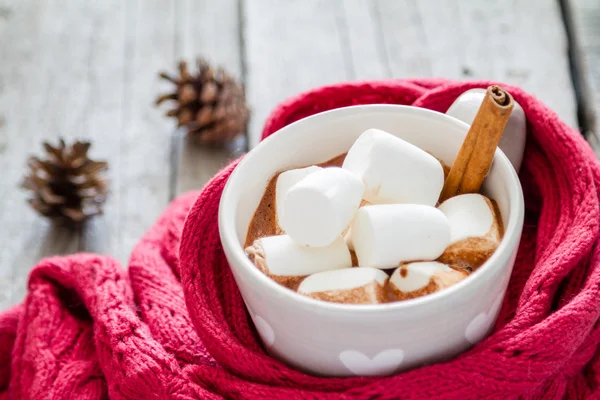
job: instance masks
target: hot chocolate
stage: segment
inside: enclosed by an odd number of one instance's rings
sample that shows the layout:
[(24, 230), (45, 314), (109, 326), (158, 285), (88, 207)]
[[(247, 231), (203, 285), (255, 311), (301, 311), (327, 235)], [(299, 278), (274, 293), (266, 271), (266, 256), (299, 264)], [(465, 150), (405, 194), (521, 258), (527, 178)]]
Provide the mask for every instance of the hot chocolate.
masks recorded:
[(462, 280), (486, 261), (498, 246), (503, 234), (503, 229), (499, 211), (494, 201), (479, 194), (465, 194), (452, 197), (440, 204), (438, 199), (448, 176), (449, 167), (432, 155), (388, 133), (377, 130), (368, 130), (359, 138), (348, 152), (318, 165), (303, 166), (276, 174), (270, 181), (250, 223), (245, 243), (246, 253), (258, 268), (276, 282), (303, 295), (325, 301), (353, 304), (373, 304), (411, 299), (442, 290)]

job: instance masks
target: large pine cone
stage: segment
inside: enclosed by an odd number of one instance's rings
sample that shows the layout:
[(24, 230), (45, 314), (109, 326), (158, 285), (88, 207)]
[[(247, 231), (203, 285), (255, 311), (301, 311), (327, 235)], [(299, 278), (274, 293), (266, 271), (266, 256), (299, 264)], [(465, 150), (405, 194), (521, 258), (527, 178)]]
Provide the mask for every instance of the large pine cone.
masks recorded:
[(232, 140), (239, 135), (245, 132), (249, 114), (249, 110), (246, 104), (244, 88), (221, 68), (214, 69), (204, 60), (197, 60), (198, 71), (193, 74), (189, 73), (186, 61), (179, 62), (179, 77), (175, 78), (164, 72), (160, 73), (160, 77), (173, 83), (176, 87), (173, 93), (162, 95), (157, 98), (156, 103), (158, 105), (167, 100), (173, 100), (177, 102), (176, 107), (167, 112), (166, 115), (177, 119), (178, 125), (186, 127), (189, 134), (194, 135), (201, 143), (210, 145), (221, 144)]
[(107, 196), (108, 181), (102, 175), (109, 168), (105, 161), (94, 161), (88, 158), (87, 154), (91, 144), (87, 142), (76, 141), (73, 145), (67, 146), (62, 138), (58, 146), (54, 147), (44, 141), (44, 147), (47, 153), (47, 159), (43, 160), (37, 157), (31, 157), (28, 162), (29, 170), (28, 174), (24, 179), (21, 186), (31, 191), (31, 196), (28, 201), (35, 210), (47, 217), (74, 223), (78, 223), (102, 212), (102, 208)]

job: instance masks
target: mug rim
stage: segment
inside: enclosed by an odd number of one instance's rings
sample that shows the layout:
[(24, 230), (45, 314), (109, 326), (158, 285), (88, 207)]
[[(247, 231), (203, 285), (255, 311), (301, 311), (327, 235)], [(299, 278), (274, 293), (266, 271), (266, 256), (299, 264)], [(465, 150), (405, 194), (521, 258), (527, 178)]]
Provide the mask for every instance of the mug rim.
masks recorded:
[[(225, 213), (223, 209), (237, 206), (230, 194), (246, 165), (258, 160), (271, 142), (276, 141), (288, 131), (292, 129), (301, 129), (303, 125), (314, 124), (335, 117), (341, 117), (361, 111), (380, 110), (391, 112), (400, 111), (419, 114), (458, 126), (468, 131), (469, 125), (459, 119), (437, 111), (406, 105), (378, 104), (340, 107), (303, 118), (283, 127), (263, 140), (243, 157), (229, 177), (223, 190), (218, 211), (218, 224), (221, 243), (226, 254), (239, 265), (233, 266), (228, 260), (229, 268), (244, 268), (267, 290), (274, 290), (276, 295), (285, 297), (296, 304), (314, 310), (360, 313), (369, 312), (397, 311), (424, 306), (451, 298), (490, 273), (493, 265), (499, 263), (500, 258), (518, 244), (522, 230), (524, 215), (524, 202), (522, 189), (519, 178), (510, 161), (500, 148), (496, 149), (494, 162), (509, 186), (509, 206), (510, 214), (501, 242), (490, 258), (475, 271), (464, 279), (448, 288), (428, 295), (406, 300), (379, 304), (351, 304), (328, 302), (307, 297), (280, 285), (259, 270), (247, 256), (238, 239), (235, 218), (236, 213)], [(507, 268), (506, 264), (501, 268)]]

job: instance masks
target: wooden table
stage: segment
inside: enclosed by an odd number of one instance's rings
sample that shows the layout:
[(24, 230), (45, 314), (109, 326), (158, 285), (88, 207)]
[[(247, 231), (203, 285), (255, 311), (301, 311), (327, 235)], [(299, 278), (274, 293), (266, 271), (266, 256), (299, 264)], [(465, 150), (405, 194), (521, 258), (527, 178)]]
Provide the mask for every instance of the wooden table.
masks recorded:
[[(125, 0), (80, 1), (70, 0), (0, 0), (0, 311), (24, 297), (27, 274), (41, 257), (87, 251), (112, 255), (125, 264), (136, 241), (149, 228), (173, 196), (201, 186), (236, 153), (208, 150), (188, 145), (181, 132), (152, 105), (157, 94), (168, 89), (156, 76), (160, 69), (174, 70), (178, 59), (203, 55), (227, 68), (245, 82), (249, 103), (253, 111), (249, 132), (251, 147), (256, 144), (261, 127), (270, 110), (284, 98), (317, 85), (349, 80), (434, 76), (462, 79), (493, 79), (522, 86), (548, 104), (571, 126), (578, 127), (576, 95), (570, 73), (567, 51), (568, 41), (559, 1), (399, 0)], [(54, 226), (34, 213), (25, 202), (26, 194), (18, 188), (29, 154), (40, 154), (42, 140), (55, 140), (60, 135), (69, 139), (80, 137), (93, 140), (92, 156), (110, 162), (111, 194), (102, 217), (94, 219), (82, 231), (72, 232)]]

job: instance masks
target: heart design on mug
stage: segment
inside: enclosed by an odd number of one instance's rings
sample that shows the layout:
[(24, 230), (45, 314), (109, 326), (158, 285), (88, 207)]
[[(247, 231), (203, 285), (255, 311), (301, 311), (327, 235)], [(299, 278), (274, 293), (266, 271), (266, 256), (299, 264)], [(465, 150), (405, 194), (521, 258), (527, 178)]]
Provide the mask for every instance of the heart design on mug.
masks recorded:
[(377, 354), (372, 358), (370, 358), (361, 352), (356, 350), (345, 350), (339, 354), (339, 359), (349, 371), (358, 376), (367, 376), (388, 375), (394, 372), (401, 364), (404, 358), (404, 351), (400, 349), (388, 349)]
[(497, 313), (502, 303), (503, 295), (501, 292), (496, 298), (488, 313), (480, 313), (470, 322), (465, 331), (465, 338), (472, 344), (478, 343), (487, 333), (492, 328), (493, 318)]
[(254, 315), (254, 323), (256, 328), (264, 342), (267, 346), (272, 346), (275, 341), (275, 334), (273, 328), (261, 317), (255, 314)]

